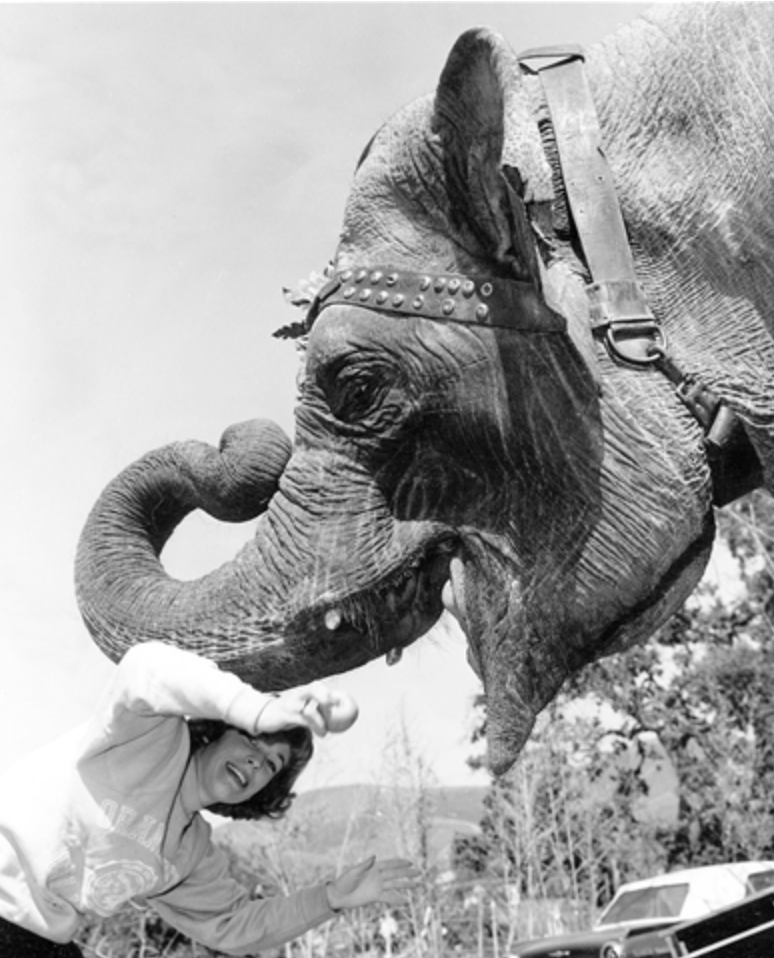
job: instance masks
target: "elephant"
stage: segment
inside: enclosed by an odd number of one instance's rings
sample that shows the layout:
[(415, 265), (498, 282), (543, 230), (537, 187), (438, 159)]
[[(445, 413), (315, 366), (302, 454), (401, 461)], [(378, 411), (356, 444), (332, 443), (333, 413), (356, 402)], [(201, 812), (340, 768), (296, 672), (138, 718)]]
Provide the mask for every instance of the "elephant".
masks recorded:
[[(593, 326), (588, 265), (579, 246), (538, 72), (523, 70), (511, 44), (488, 28), (472, 28), (456, 40), (433, 92), (399, 110), (376, 131), (356, 165), (340, 234), (319, 295), (295, 296), (302, 313), (283, 333), (301, 336), (301, 370), (293, 442), (270, 420), (249, 421), (228, 429), (218, 449), (193, 441), (170, 444), (143, 457), (110, 482), (86, 521), (76, 555), (76, 592), (82, 617), (99, 647), (116, 660), (135, 642), (159, 638), (205, 654), (260, 688), (277, 689), (354, 669), (381, 655), (393, 661), (447, 611), (457, 617), (485, 694), (488, 764), (499, 775), (515, 762), (539, 714), (569, 677), (587, 664), (645, 640), (687, 600), (702, 577), (715, 537), (715, 508), (760, 487), (773, 489), (774, 371), (774, 223), (765, 211), (774, 193), (774, 5), (698, 3), (657, 6), (585, 52), (585, 71), (638, 282), (669, 346), (670, 360), (701, 383), (735, 417), (735, 440), (719, 460), (710, 457), (706, 429), (660, 365), (622, 363)], [(228, 563), (196, 581), (176, 582), (162, 570), (160, 551), (182, 517), (197, 507), (234, 522), (257, 516), (256, 536)], [(437, 316), (411, 310), (408, 304), (435, 297)], [(462, 321), (454, 311), (467, 296), (476, 321)]]

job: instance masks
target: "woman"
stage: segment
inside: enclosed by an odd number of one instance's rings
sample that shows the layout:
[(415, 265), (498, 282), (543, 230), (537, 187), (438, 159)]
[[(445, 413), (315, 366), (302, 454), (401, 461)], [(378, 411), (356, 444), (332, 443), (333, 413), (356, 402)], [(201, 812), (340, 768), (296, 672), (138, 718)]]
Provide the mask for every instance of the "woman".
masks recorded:
[(142, 899), (179, 931), (210, 947), (232, 955), (246, 955), (287, 942), (345, 909), (375, 902), (398, 903), (417, 875), (408, 861), (365, 861), (330, 881), (271, 899), (255, 900), (229, 875), (226, 855), (211, 843), (211, 828), (200, 813), (204, 808), (238, 817), (279, 816), (289, 807), (294, 782), (312, 755), (312, 736), (353, 723), (357, 709), (320, 682), (274, 695), (258, 692), (205, 658), (161, 643), (148, 641), (127, 651), (93, 719), (50, 746), (29, 756), (0, 780), (0, 958), (77, 958), (81, 953), (72, 942), (83, 914), (110, 915), (130, 899)]

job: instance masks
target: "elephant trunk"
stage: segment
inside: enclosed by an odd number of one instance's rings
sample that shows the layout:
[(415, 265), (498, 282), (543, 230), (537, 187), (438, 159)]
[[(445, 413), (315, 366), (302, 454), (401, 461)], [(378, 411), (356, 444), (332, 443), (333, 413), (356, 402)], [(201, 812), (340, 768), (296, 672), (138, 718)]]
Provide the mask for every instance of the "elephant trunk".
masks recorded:
[[(135, 643), (158, 639), (203, 654), (259, 688), (280, 689), (355, 668), (391, 650), (402, 648), (426, 632), (442, 613), (441, 591), (447, 576), (453, 536), (445, 526), (427, 522), (395, 522), (376, 486), (352, 469), (346, 478), (336, 462), (326, 468), (302, 449), (289, 461), (291, 446), (285, 434), (271, 423), (257, 421), (228, 429), (218, 450), (199, 442), (173, 443), (141, 458), (110, 483), (91, 512), (79, 542), (76, 563), (76, 591), (81, 614), (98, 647), (116, 661)], [(177, 582), (163, 569), (159, 554), (177, 524), (196, 507), (221, 520), (245, 521), (261, 513), (255, 535), (232, 560), (195, 581)]]
[(168, 577), (158, 557), (173, 530), (186, 515), (199, 507), (219, 520), (234, 522), (248, 521), (265, 511), (291, 453), (290, 439), (271, 421), (254, 420), (230, 427), (223, 435), (218, 449), (197, 441), (173, 443), (146, 455), (122, 472), (104, 491), (87, 520), (78, 545), (75, 568), (76, 594), (81, 614), (97, 645), (115, 661), (135, 642), (157, 637), (174, 641), (178, 635), (189, 648), (197, 642), (190, 637), (200, 634), (203, 649), (209, 641), (201, 626), (212, 617), (221, 589), (217, 584), (233, 572), (225, 567), (195, 582), (181, 582)]

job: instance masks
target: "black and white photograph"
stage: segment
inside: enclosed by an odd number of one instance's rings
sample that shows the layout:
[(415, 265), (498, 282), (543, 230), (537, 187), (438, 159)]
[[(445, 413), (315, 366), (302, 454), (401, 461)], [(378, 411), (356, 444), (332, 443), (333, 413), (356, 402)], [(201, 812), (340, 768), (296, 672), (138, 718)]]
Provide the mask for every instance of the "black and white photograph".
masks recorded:
[(774, 947), (774, 481), (774, 267), (774, 2), (182, 2), (0, 3), (0, 415), (3, 461), (0, 849), (0, 958), (206, 958), (263, 954), (285, 958), (631, 958), (770, 958)]

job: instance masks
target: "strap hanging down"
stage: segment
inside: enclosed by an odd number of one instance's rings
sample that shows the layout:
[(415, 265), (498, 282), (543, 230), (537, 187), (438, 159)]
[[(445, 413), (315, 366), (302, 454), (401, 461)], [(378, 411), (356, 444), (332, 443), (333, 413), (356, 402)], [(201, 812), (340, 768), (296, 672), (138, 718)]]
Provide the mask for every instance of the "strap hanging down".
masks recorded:
[[(610, 169), (603, 151), (598, 119), (584, 69), (584, 54), (578, 46), (544, 48), (526, 51), (518, 57), (524, 69), (540, 75), (552, 120), (568, 202), (592, 282), (587, 289), (590, 301), (592, 324), (595, 331), (604, 332), (610, 352), (619, 360), (633, 365), (650, 365), (657, 361), (654, 346), (662, 353), (665, 347), (664, 335), (647, 303), (636, 277), (634, 264)], [(524, 62), (535, 58), (552, 59), (552, 63), (533, 70)]]
[[(607, 348), (615, 360), (636, 367), (654, 366), (674, 384), (678, 396), (705, 430), (704, 441), (712, 474), (715, 505), (722, 506), (760, 484), (761, 469), (759, 459), (735, 413), (696, 377), (685, 374), (670, 357), (664, 333), (650, 309), (636, 277), (634, 263), (612, 177), (602, 146), (599, 124), (585, 72), (583, 50), (575, 45), (527, 50), (518, 57), (524, 71), (539, 74), (551, 116), (568, 204), (592, 281), (588, 291), (593, 331), (605, 333)], [(553, 62), (535, 71), (524, 61), (550, 58)]]

